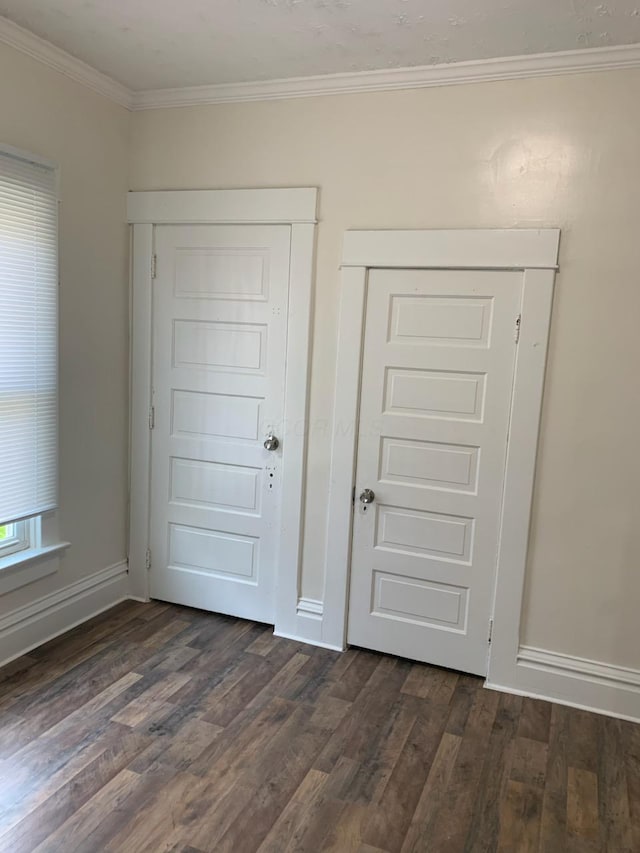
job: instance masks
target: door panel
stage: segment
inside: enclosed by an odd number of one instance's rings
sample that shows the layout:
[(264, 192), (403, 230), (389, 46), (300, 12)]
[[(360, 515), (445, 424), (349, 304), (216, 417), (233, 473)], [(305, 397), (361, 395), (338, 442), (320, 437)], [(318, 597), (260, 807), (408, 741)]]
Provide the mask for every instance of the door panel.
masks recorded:
[(255, 324), (237, 324), (176, 321), (173, 328), (173, 337), (174, 367), (199, 368), (206, 370), (217, 370), (238, 371), (242, 373), (255, 372), (264, 375), (266, 356), (266, 327)]
[(266, 622), (274, 622), (274, 597), (279, 544), (282, 445), (275, 451), (266, 451), (262, 443), (270, 432), (281, 433), (283, 419), (290, 234), (289, 226), (161, 226), (156, 229), (157, 278), (154, 282), (153, 391), (155, 426), (152, 433), (151, 584), (152, 597)]
[(381, 437), (381, 455), (380, 482), (398, 483), (418, 488), (445, 489), (463, 492), (476, 492), (477, 482), (479, 448), (425, 441), (412, 441), (386, 437)]
[[(515, 352), (514, 331), (522, 295), (522, 273), (481, 271), (373, 270), (369, 274), (361, 390), (348, 633), (350, 643), (479, 674), (486, 673), (488, 628), (495, 575)], [(375, 491), (375, 501), (367, 506), (357, 499), (365, 487)]]
[(481, 421), (484, 398), (484, 390), (485, 376), (452, 370), (448, 371), (421, 370), (417, 369), (404, 370), (394, 367), (385, 369), (385, 414), (410, 414), (423, 416)]

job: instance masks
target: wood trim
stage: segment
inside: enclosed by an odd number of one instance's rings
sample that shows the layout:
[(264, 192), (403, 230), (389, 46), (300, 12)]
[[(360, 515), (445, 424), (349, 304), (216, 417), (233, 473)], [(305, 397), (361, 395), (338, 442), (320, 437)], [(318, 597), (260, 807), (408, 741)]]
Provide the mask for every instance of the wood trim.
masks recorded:
[[(553, 287), (559, 240), (559, 230), (513, 230), (441, 231), (352, 231), (345, 235), (339, 332), (336, 395), (333, 431), (322, 640), (345, 648), (349, 569), (351, 556), (352, 498), (355, 474), (359, 394), (368, 269), (376, 266), (413, 267), (458, 267), (520, 269), (527, 263), (549, 264), (549, 269), (525, 269), (524, 276), (521, 334), (514, 378), (514, 400), (505, 483), (505, 496), (497, 578), (502, 593), (494, 608), (494, 630), (491, 654), (502, 660), (515, 661), (519, 644), (519, 626), (537, 445)], [(359, 259), (361, 266), (349, 265)]]
[(4, 154), (14, 158), (20, 160), (47, 168), (56, 173), (59, 171), (59, 165), (54, 161), (48, 158), (43, 157), (40, 155), (21, 148), (0, 143), (0, 154)]
[(291, 634), (279, 631), (276, 625), (274, 632), (274, 636), (294, 641), (300, 643), (308, 644), (333, 651), (339, 652), (343, 652), (344, 650), (341, 646), (337, 646), (326, 643), (318, 639), (308, 636), (309, 632), (304, 630), (298, 634)]
[(393, 268), (429, 268), (514, 269), (537, 268), (555, 269), (557, 264), (560, 233), (558, 229), (485, 229), (479, 230), (410, 230), (404, 231), (382, 230), (353, 230), (345, 232), (342, 266)]
[(151, 437), (149, 427), (149, 416), (151, 405), (152, 287), (153, 226), (149, 224), (137, 224), (133, 226), (132, 249), (131, 304), (130, 354), (131, 364), (130, 391), (130, 513), (128, 554), (130, 577), (130, 593), (142, 600), (149, 600), (149, 582), (146, 564), (146, 554), (149, 546), (150, 524)]
[(572, 74), (640, 67), (640, 46), (636, 45), (617, 46), (438, 64), (406, 68), (386, 69), (241, 83), (218, 84), (181, 88), (156, 89), (132, 93), (132, 109), (138, 110), (271, 100), (306, 97), (403, 90)]
[(271, 190), (175, 191), (128, 194), (130, 219), (133, 223), (131, 429), (130, 540), (130, 594), (145, 601), (150, 597), (145, 555), (149, 546), (151, 440), (148, 417), (151, 403), (152, 291), (153, 224), (245, 224), (249, 223), (290, 224), (291, 230), (286, 371), (284, 405), (285, 431), (283, 443), (282, 528), (276, 595), (276, 628), (284, 633), (297, 633), (299, 617), (297, 613), (304, 510), (303, 503), (305, 472), (315, 236), (315, 220), (295, 221), (298, 217), (315, 216), (317, 193), (316, 188)]
[(523, 645), (521, 645), (518, 652), (518, 662), (529, 666), (561, 672), (566, 672), (583, 675), (598, 682), (624, 685), (640, 693), (640, 669), (636, 668), (622, 667), (606, 664), (596, 661)]
[(153, 224), (290, 224), (303, 223), (312, 224), (316, 222), (317, 188), (286, 188), (277, 189), (187, 190), (129, 192), (127, 198), (128, 221), (132, 224), (148, 223)]
[(307, 598), (301, 597), (298, 601), (296, 610), (298, 614), (306, 614), (320, 618), (323, 616), (323, 602), (316, 599)]
[(0, 647), (2, 651), (1, 666), (67, 631), (127, 598), (127, 565), (125, 561), (108, 567), (52, 593), (41, 597), (24, 606), (9, 612), (0, 619)]
[(91, 90), (130, 110), (133, 106), (134, 93), (125, 86), (42, 38), (19, 26), (6, 18), (0, 16), (0, 41), (25, 54)]
[(521, 613), (524, 590), (539, 431), (554, 286), (554, 271), (527, 270), (524, 276), (519, 345), (517, 349), (510, 423), (493, 615), (494, 620), (488, 674), (488, 681), (505, 684), (514, 683), (516, 661), (520, 640)]
[(323, 613), (323, 601), (301, 597), (297, 601), (294, 613), (287, 612), (286, 619), (276, 623), (274, 635), (318, 646), (342, 651), (342, 648), (329, 645), (323, 642), (322, 637)]
[(638, 723), (640, 719), (640, 670), (616, 666), (596, 661), (521, 645), (518, 650), (515, 670), (507, 682), (496, 680), (490, 675), (485, 686), (499, 691), (534, 697)]
[(328, 510), (328, 525), (324, 588), (324, 611), (321, 640), (340, 649), (346, 648), (346, 635), (353, 510), (352, 498), (355, 476), (362, 354), (364, 335), (364, 320), (367, 280), (366, 267), (347, 267), (342, 269), (342, 290), (339, 322), (335, 401), (333, 422)]
[(0, 595), (5, 595), (24, 586), (29, 585), (57, 572), (59, 568), (59, 555), (70, 546), (70, 542), (60, 542), (55, 544), (33, 547), (12, 553), (9, 557), (0, 559)]
[(140, 110), (306, 97), (391, 91), (603, 71), (640, 68), (640, 46), (625, 45), (467, 61), (405, 68), (383, 69), (271, 80), (134, 91), (42, 38), (0, 16), (0, 41), (38, 61), (93, 91), (130, 110)]
[(293, 224), (292, 228), (287, 333), (283, 444), (282, 515), (280, 552), (276, 596), (276, 624), (279, 631), (290, 632), (295, 630), (301, 571), (304, 512), (304, 495), (306, 476), (306, 460), (312, 327), (313, 277), (315, 242), (315, 226), (311, 224)]

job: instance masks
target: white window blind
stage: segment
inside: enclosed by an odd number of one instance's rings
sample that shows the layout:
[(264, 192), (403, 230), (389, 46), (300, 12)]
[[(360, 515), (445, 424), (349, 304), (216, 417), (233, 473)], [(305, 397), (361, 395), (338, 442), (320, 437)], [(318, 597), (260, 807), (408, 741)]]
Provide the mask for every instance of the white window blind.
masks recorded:
[(0, 524), (30, 517), (55, 508), (57, 493), (57, 216), (56, 173), (53, 169), (14, 155), (0, 152)]

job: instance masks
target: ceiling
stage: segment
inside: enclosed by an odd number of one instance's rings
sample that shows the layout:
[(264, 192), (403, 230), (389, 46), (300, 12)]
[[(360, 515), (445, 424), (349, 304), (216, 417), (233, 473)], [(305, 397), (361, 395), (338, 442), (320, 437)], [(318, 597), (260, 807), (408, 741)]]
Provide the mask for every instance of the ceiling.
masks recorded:
[(75, 56), (134, 91), (171, 87), (230, 83), (424, 65), (640, 43), (640, 0), (379, 0), (0, 0), (0, 14)]

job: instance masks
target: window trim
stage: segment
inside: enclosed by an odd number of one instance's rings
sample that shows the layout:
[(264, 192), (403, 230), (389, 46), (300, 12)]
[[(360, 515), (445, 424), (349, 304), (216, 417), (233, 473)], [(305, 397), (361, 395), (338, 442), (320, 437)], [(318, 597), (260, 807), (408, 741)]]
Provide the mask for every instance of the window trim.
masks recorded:
[(54, 573), (58, 570), (58, 555), (71, 544), (59, 539), (56, 513), (50, 512), (24, 522), (31, 528), (28, 532), (29, 540), (26, 547), (4, 555), (0, 554), (0, 596)]
[(56, 180), (56, 195), (59, 202), (59, 188), (60, 182), (59, 178), (60, 172), (60, 167), (56, 162), (27, 150), (1, 143), (0, 144), (0, 153), (20, 159), (33, 164), (48, 168), (54, 172)]

